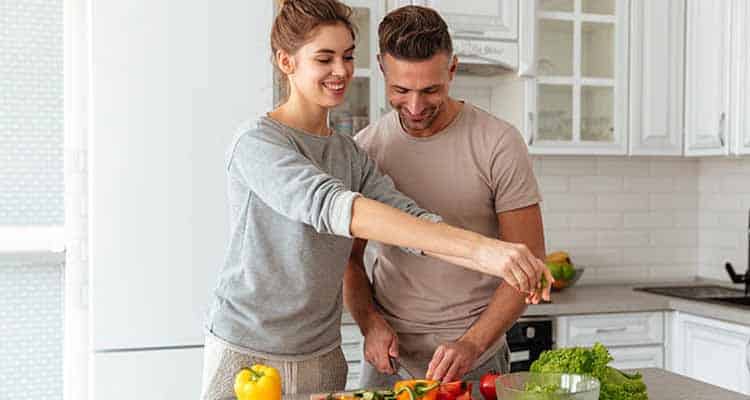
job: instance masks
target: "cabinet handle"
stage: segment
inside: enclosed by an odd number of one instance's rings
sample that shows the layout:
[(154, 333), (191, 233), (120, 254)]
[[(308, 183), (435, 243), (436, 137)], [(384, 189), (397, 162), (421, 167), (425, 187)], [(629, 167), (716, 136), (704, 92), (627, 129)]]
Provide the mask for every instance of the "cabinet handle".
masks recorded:
[(615, 327), (611, 328), (596, 328), (595, 331), (597, 333), (608, 333), (623, 332), (627, 330), (627, 327)]
[(750, 339), (748, 339), (748, 341), (746, 344), (746, 366), (748, 369), (749, 372), (750, 370)]
[(725, 125), (726, 113), (722, 112), (720, 115), (718, 134), (718, 138), (722, 147), (726, 146), (725, 145), (725, 131), (724, 133)]
[(534, 142), (535, 136), (534, 117), (534, 113), (530, 112), (528, 113), (529, 123), (529, 133), (528, 146), (532, 146)]

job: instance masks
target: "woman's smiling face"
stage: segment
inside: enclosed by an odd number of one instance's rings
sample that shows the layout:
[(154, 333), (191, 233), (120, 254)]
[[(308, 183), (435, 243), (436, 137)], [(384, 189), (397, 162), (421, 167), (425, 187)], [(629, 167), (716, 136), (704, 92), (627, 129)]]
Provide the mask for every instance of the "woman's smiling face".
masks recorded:
[(323, 25), (316, 28), (311, 39), (307, 42), (292, 56), (293, 62), (293, 70), (288, 75), (292, 96), (300, 96), (308, 102), (327, 108), (331, 108), (340, 105), (344, 100), (344, 94), (353, 75), (354, 67), (353, 57), (354, 47), (354, 39), (349, 29), (342, 24)]

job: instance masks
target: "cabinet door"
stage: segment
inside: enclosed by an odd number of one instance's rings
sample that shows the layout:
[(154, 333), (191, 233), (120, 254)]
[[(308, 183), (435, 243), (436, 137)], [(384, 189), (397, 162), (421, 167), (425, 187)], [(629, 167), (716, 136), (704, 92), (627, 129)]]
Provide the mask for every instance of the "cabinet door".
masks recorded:
[(685, 117), (686, 154), (694, 156), (727, 154), (729, 147), (729, 113), (730, 19), (731, 2), (724, 1), (687, 0), (686, 42)]
[(732, 89), (731, 130), (735, 144), (733, 150), (734, 154), (746, 155), (750, 154), (750, 4), (745, 0), (735, 0), (733, 4), (734, 8), (732, 13), (733, 17), (732, 48), (733, 59), (732, 64)]
[(401, 6), (411, 4), (426, 6), (436, 9), (446, 21), (454, 38), (501, 40), (516, 40), (518, 36), (518, 0), (477, 0), (467, 1), (445, 0), (398, 0), (396, 5)]
[(598, 342), (608, 346), (625, 346), (660, 345), (664, 342), (664, 318), (662, 312), (650, 312), (646, 313), (623, 313), (562, 316), (557, 318), (556, 337), (556, 342), (559, 347), (582, 346), (591, 346)]
[(92, 361), (92, 376), (90, 381), (93, 392), (88, 398), (95, 399), (120, 400), (133, 400), (194, 399), (199, 397), (202, 379), (203, 347), (185, 349), (102, 353), (94, 354)]
[(748, 347), (750, 343), (750, 327), (695, 316), (687, 314), (679, 314), (677, 320), (675, 351), (675, 369), (679, 372), (690, 377), (734, 391), (750, 394), (750, 361), (748, 357)]
[(685, 0), (667, 0), (661, 1), (631, 0), (630, 72), (630, 108), (629, 112), (630, 148), (630, 155), (681, 155), (683, 150), (683, 124), (684, 16)]
[(347, 389), (355, 389), (359, 387), (360, 368), (360, 364), (364, 359), (362, 353), (363, 339), (358, 326), (351, 318), (349, 314), (343, 314), (341, 331), (342, 337), (342, 350), (348, 365), (347, 383), (346, 386)]
[(625, 0), (591, 1), (550, 1), (539, 1), (537, 17), (536, 77), (530, 81), (526, 95), (527, 111), (524, 125), (531, 154), (625, 154), (627, 150), (628, 72), (628, 40), (629, 2)]

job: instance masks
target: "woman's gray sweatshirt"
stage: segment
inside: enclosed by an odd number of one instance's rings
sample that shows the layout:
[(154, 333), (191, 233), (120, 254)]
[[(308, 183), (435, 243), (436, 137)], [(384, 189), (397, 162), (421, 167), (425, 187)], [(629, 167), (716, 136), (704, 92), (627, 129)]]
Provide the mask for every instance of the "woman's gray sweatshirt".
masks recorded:
[(414, 201), (397, 191), (391, 179), (380, 173), (375, 164), (349, 137), (337, 134), (325, 137), (315, 136), (284, 125), (264, 115), (252, 122), (235, 137), (227, 155), (228, 193), (231, 226), (230, 241), (207, 320), (207, 329), (221, 339), (255, 353), (283, 359), (304, 359), (330, 351), (340, 344), (340, 323), (342, 308), (342, 279), (352, 246), (350, 228), (353, 200), (360, 195), (383, 202), (415, 216), (438, 221), (439, 217), (420, 208)]

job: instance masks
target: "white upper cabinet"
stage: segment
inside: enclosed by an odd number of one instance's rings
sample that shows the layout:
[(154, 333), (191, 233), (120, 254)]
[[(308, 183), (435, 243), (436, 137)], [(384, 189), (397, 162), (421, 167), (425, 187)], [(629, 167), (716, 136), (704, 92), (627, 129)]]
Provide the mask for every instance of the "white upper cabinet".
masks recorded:
[(730, 67), (731, 1), (687, 0), (686, 43), (685, 116), (686, 155), (700, 156), (728, 154), (729, 146), (730, 120), (728, 120), (730, 109)]
[(531, 154), (627, 154), (628, 74), (628, 40), (629, 2), (625, 0), (538, 0), (536, 14), (536, 77), (527, 81), (525, 105), (524, 129)]
[[(462, 65), (472, 64), (470, 73), (487, 74), (491, 75), (497, 72), (496, 68), (485, 69), (481, 67), (477, 70), (477, 65), (501, 66), (513, 70), (520, 69), (521, 74), (527, 74), (532, 54), (519, 49), (519, 0), (474, 0), (470, 1), (442, 0), (392, 0), (388, 2), (393, 8), (409, 5), (425, 6), (435, 9), (445, 20), (449, 28), (453, 41), (454, 52)], [(522, 13), (533, 9), (533, 2), (520, 3)], [(530, 35), (522, 35), (522, 40), (530, 39)], [(526, 50), (531, 46), (525, 46)]]
[(397, 0), (397, 7), (411, 4), (431, 7), (438, 11), (448, 24), (453, 38), (501, 40), (516, 40), (518, 36), (518, 0), (475, 0), (467, 1), (445, 0)]
[(750, 5), (747, 0), (734, 0), (734, 5), (732, 27), (732, 51), (733, 55), (732, 70), (732, 106), (730, 114), (730, 130), (734, 137), (733, 153), (743, 155), (750, 155)]
[(630, 155), (683, 155), (683, 116), (684, 38), (685, 0), (631, 0), (630, 61), (630, 107), (629, 111)]

